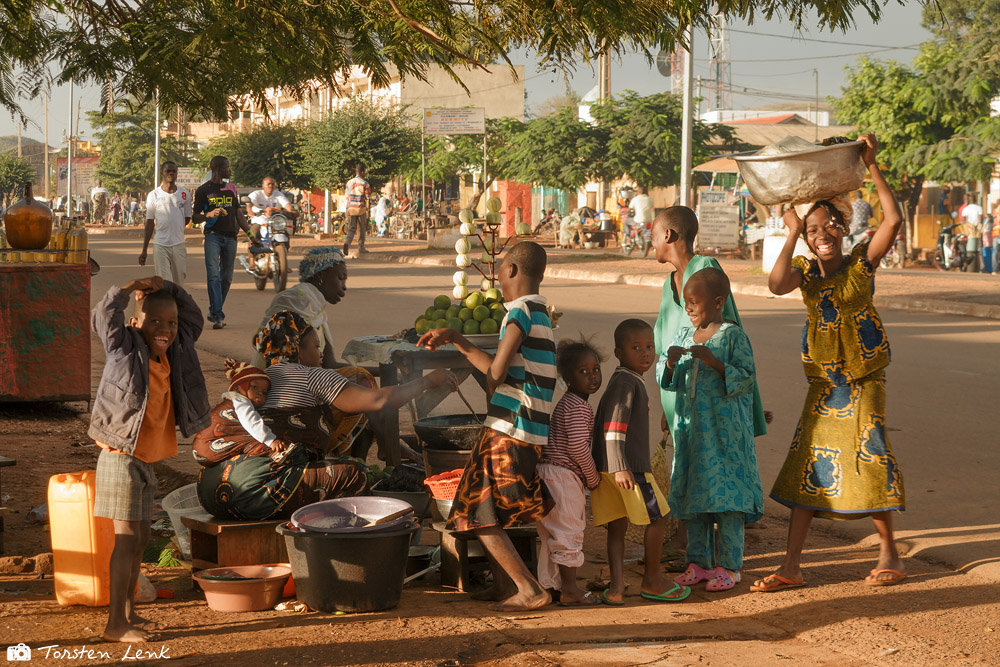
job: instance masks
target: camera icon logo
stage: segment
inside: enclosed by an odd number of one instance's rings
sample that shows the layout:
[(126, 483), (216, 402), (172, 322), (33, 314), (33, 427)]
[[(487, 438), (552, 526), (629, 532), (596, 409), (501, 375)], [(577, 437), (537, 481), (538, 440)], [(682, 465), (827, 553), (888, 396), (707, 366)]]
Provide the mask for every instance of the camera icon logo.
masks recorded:
[(16, 645), (7, 646), (7, 661), (30, 661), (32, 652), (30, 647), (22, 642)]

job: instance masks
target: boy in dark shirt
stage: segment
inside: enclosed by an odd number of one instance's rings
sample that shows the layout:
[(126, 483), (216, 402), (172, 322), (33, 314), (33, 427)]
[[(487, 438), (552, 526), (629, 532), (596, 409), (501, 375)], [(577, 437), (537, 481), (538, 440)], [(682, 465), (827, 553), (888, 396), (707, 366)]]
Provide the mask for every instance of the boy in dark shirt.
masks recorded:
[(662, 575), (660, 562), (668, 508), (667, 503), (652, 474), (649, 451), (649, 401), (642, 376), (652, 365), (656, 357), (653, 330), (647, 322), (630, 318), (619, 324), (615, 331), (615, 355), (621, 363), (611, 378), (596, 413), (592, 455), (602, 478), (599, 486), (590, 493), (594, 525), (608, 525), (607, 547), (611, 579), (610, 587), (601, 594), (602, 603), (618, 606), (624, 604), (624, 543), (628, 522), (645, 526), (645, 567), (640, 596), (653, 601), (671, 602), (685, 599), (691, 593), (689, 588), (669, 581)]

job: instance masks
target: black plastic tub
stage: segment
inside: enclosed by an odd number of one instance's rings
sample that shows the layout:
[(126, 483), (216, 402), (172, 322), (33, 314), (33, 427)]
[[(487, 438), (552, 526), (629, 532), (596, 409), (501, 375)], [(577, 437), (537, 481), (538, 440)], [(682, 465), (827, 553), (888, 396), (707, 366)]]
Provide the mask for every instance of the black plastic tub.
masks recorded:
[[(444, 450), (470, 450), (474, 448), (482, 429), (481, 423), (470, 413), (465, 414), (445, 415), (421, 418), (413, 422), (414, 430), (425, 448)], [(479, 415), (479, 420), (485, 420), (485, 415)]]
[(312, 609), (327, 612), (369, 612), (395, 608), (400, 601), (411, 540), (418, 529), (418, 524), (411, 522), (399, 530), (386, 533), (334, 534), (302, 532), (291, 529), (284, 524), (277, 526), (276, 531), (284, 537), (296, 587), (296, 597)]

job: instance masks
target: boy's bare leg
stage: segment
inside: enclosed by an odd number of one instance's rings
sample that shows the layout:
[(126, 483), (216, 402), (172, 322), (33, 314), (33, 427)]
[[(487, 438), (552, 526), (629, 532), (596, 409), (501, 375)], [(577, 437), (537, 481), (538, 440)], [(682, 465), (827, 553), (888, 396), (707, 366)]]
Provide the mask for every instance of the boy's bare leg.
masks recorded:
[[(644, 537), (645, 561), (642, 588), (645, 592), (661, 595), (676, 585), (664, 577), (661, 562), (663, 542), (667, 519), (662, 517), (646, 526)], [(680, 596), (684, 595), (684, 590), (680, 589), (668, 597)]]
[[(110, 561), (110, 596), (108, 622), (103, 637), (107, 641), (130, 642), (142, 642), (150, 639), (150, 634), (143, 629), (133, 626), (128, 619), (140, 561), (144, 544), (140, 540), (143, 533), (143, 522), (114, 520), (115, 544)], [(148, 532), (148, 522), (145, 528)]]
[(587, 592), (580, 588), (577, 583), (577, 567), (565, 566), (560, 564), (558, 566), (560, 577), (561, 585), (559, 602), (567, 604), (584, 603), (595, 600), (593, 597), (587, 599)]
[(543, 607), (551, 603), (551, 596), (546, 592), (532, 575), (512, 544), (509, 538), (500, 527), (493, 526), (477, 529), (474, 533), (502, 570), (510, 577), (517, 589), (515, 594), (491, 606), (494, 611), (528, 611)]
[(609, 601), (618, 602), (623, 600), (625, 586), (624, 579), (624, 564), (625, 536), (628, 526), (628, 520), (626, 516), (608, 523), (607, 548), (611, 582), (606, 595)]
[(129, 624), (146, 631), (155, 631), (162, 630), (163, 626), (151, 620), (142, 617), (137, 614), (135, 607), (134, 592), (136, 588), (141, 566), (141, 558), (150, 537), (150, 522), (141, 522), (138, 537), (138, 555), (135, 559), (128, 590), (134, 593), (126, 596), (126, 617)]

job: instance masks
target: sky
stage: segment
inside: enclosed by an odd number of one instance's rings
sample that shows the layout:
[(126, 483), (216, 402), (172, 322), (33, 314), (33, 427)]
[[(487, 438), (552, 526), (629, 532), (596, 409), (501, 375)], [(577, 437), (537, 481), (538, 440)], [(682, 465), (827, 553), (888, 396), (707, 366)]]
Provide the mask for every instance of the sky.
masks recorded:
[[(931, 37), (921, 25), (922, 6), (912, 1), (902, 6), (890, 1), (883, 9), (883, 21), (876, 26), (863, 19), (856, 28), (843, 33), (819, 30), (815, 20), (807, 21), (801, 31), (796, 31), (787, 21), (760, 21), (751, 26), (735, 23), (729, 25), (730, 78), (734, 90), (753, 89), (753, 94), (733, 94), (733, 106), (738, 109), (793, 102), (789, 97), (813, 97), (816, 85), (814, 68), (818, 74), (820, 99), (839, 95), (845, 79), (844, 68), (863, 54), (909, 63), (917, 53), (915, 46)], [(670, 80), (664, 77), (639, 54), (630, 54), (611, 62), (611, 94), (632, 90), (644, 95), (669, 90)], [(538, 70), (536, 60), (527, 53), (512, 54), (513, 63), (525, 65), (525, 85), (529, 112), (565, 89), (562, 71)], [(70, 114), (68, 85), (52, 90), (49, 106), (49, 142), (56, 146), (65, 135)], [(101, 101), (99, 86), (75, 86), (74, 91), (73, 116), (79, 104), (83, 112), (99, 108)], [(582, 64), (569, 76), (569, 86), (582, 97), (596, 85), (596, 74), (589, 65)], [(695, 35), (695, 76), (709, 77), (709, 40), (703, 32)], [(32, 122), (22, 135), (42, 140), (43, 102), (39, 99), (23, 104)], [(15, 120), (0, 111), (0, 136), (16, 134)], [(83, 141), (94, 137), (84, 114), (80, 114), (80, 134)], [(804, 108), (808, 102), (796, 102)]]

